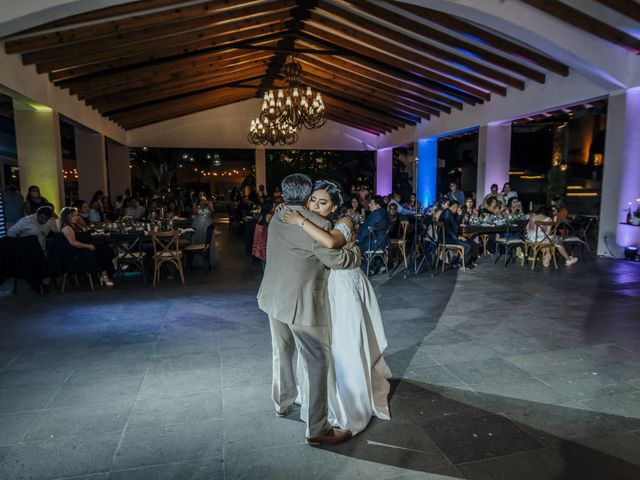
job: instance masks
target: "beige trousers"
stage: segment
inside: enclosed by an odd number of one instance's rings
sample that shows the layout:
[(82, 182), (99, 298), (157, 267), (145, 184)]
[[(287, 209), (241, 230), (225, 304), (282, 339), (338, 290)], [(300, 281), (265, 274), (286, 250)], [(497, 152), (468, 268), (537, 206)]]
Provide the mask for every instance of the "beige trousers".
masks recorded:
[(330, 330), (328, 326), (320, 327), (300, 326), (281, 322), (269, 316), (272, 339), (273, 357), (273, 370), (272, 397), (277, 410), (284, 410), (293, 404), (297, 396), (297, 391), (294, 358), (296, 350), (301, 359), (303, 374), (306, 378), (300, 380), (300, 384), (306, 391), (302, 393), (308, 401), (309, 417), (306, 434), (310, 438), (319, 436), (328, 432), (331, 427), (327, 420), (328, 408), (328, 395), (327, 391), (328, 379), (331, 358), (330, 343)]

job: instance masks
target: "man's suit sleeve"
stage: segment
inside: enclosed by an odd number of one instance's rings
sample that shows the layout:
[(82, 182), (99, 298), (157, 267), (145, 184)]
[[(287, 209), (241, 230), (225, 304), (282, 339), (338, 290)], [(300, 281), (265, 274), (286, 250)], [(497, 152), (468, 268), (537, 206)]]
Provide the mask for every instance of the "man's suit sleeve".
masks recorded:
[(317, 242), (314, 241), (313, 252), (320, 261), (327, 267), (331, 269), (349, 269), (359, 267), (361, 263), (361, 255), (360, 248), (353, 242), (340, 249), (331, 249), (320, 246)]

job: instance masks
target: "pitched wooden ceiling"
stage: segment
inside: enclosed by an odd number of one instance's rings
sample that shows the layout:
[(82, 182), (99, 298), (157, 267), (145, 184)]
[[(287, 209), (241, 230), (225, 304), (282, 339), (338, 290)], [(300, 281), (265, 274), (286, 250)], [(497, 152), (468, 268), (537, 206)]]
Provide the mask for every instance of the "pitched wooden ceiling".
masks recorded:
[(323, 93), (328, 118), (377, 135), (489, 100), (492, 95), (506, 96), (510, 89), (523, 90), (528, 82), (544, 83), (548, 72), (568, 76), (568, 66), (511, 39), (445, 13), (409, 4), (361, 0), (230, 0), (202, 1), (146, 0), (110, 7), (45, 24), (5, 39), (6, 53), (22, 55), (24, 65), (34, 64), (39, 73), (47, 73), (54, 84), (67, 90), (126, 129), (130, 129), (260, 96), (264, 91), (284, 84), (279, 72), (290, 54), (302, 64), (304, 83)]

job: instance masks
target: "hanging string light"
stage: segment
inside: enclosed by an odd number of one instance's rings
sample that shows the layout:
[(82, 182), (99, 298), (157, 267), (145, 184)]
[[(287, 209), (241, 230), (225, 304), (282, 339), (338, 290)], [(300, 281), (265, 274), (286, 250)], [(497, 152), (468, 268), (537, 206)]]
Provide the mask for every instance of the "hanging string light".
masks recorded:
[(252, 120), (248, 137), (250, 142), (255, 144), (278, 143), (282, 145), (289, 145), (295, 143), (298, 137), (296, 130), (300, 130), (304, 127), (309, 130), (321, 128), (326, 122), (324, 103), (319, 92), (314, 95), (311, 87), (306, 87), (301, 86), (302, 67), (292, 57), (283, 67), (282, 73), (287, 86), (283, 89), (279, 89), (275, 95), (272, 89), (265, 93), (260, 115), (256, 120)]

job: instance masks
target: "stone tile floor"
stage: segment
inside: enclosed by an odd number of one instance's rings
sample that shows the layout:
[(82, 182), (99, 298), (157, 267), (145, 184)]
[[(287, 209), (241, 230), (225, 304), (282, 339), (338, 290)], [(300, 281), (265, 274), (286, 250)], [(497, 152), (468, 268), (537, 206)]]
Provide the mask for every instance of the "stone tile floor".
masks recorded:
[(126, 278), (112, 290), (87, 291), (85, 286), (40, 297), (21, 287), (18, 297), (10, 295), (5, 283), (0, 308), (0, 479), (182, 480), (221, 479), (514, 479), (640, 479), (640, 265), (602, 260), (583, 261), (570, 269), (532, 271), (511, 263), (506, 269), (485, 259), (473, 272), (448, 271), (433, 278), (426, 275), (375, 279), (390, 346), (385, 355), (394, 374), (390, 422), (374, 420), (365, 432), (342, 447), (313, 449), (303, 444), (304, 429), (295, 412), (286, 419), (276, 419), (270, 399), (270, 335), (265, 317), (254, 302), (261, 271), (243, 255), (241, 242), (220, 231), (217, 237), (224, 265), (208, 274), (194, 269), (185, 287), (164, 279), (156, 289), (143, 285), (137, 277)]

